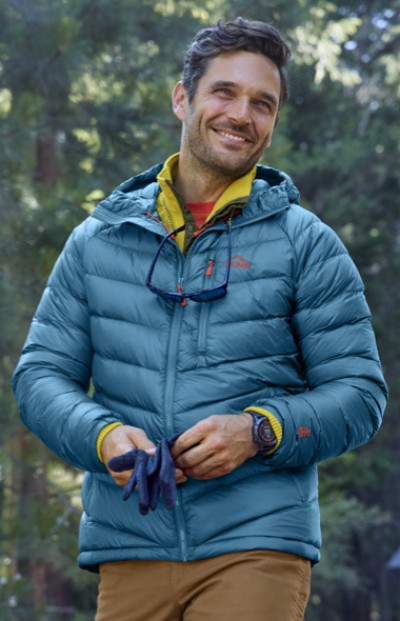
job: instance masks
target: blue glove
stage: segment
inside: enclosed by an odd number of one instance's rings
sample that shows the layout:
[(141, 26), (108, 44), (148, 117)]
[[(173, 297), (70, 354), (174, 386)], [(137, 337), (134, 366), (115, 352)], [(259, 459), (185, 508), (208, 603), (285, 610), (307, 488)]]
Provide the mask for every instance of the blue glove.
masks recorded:
[(177, 495), (176, 484), (175, 465), (170, 452), (170, 447), (174, 444), (176, 437), (171, 441), (167, 441), (166, 439), (162, 439), (159, 445), (160, 459), (160, 465), (158, 478), (165, 505), (169, 510), (175, 507)]
[(150, 508), (153, 512), (157, 507), (160, 496), (163, 495), (165, 507), (172, 510), (176, 503), (176, 485), (175, 466), (170, 452), (170, 448), (179, 436), (175, 435), (171, 440), (162, 439), (156, 448), (155, 454), (151, 455), (140, 449), (134, 449), (120, 456), (112, 458), (107, 464), (110, 469), (116, 472), (120, 472), (133, 469), (133, 473), (124, 489), (123, 500), (128, 500), (137, 485), (138, 488), (139, 500), (139, 510), (142, 515), (146, 515)]

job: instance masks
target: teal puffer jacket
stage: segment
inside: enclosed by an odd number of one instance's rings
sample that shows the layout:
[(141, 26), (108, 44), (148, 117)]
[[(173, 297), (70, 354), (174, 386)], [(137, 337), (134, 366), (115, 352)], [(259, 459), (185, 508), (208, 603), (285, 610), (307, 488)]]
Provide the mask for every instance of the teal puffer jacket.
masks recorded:
[[(13, 380), (23, 422), (65, 461), (86, 471), (83, 486), (83, 511), (79, 541), (79, 565), (93, 569), (104, 560), (145, 559), (191, 560), (251, 549), (275, 549), (304, 556), (315, 562), (319, 559), (320, 537), (317, 473), (317, 463), (367, 442), (379, 428), (386, 399), (386, 391), (360, 275), (337, 236), (314, 215), (298, 206), (299, 194), (287, 176), (271, 168), (259, 167), (248, 205), (231, 220), (232, 257), (227, 296), (202, 304), (189, 300), (186, 306), (158, 297), (144, 285), (150, 266), (166, 230), (155, 216), (159, 166), (122, 184), (72, 233), (52, 273), (35, 316)], [(182, 432), (209, 415), (239, 413), (248, 406), (260, 406), (272, 412), (282, 424), (283, 438), (278, 450), (270, 458), (254, 457), (229, 474), (209, 481), (189, 480), (179, 487), (177, 508), (171, 512), (162, 505), (145, 517), (138, 513), (136, 494), (124, 503), (121, 491), (98, 458), (95, 441), (103, 426), (116, 420), (143, 428), (153, 441)], [(179, 277), (186, 292), (216, 286), (224, 280), (228, 251), (226, 225), (221, 221), (199, 235), (184, 258), (174, 240), (166, 241), (154, 270), (153, 283), (162, 289), (176, 291)], [(215, 263), (211, 277), (206, 275), (211, 260)], [(91, 381), (95, 389), (92, 397), (86, 395)]]

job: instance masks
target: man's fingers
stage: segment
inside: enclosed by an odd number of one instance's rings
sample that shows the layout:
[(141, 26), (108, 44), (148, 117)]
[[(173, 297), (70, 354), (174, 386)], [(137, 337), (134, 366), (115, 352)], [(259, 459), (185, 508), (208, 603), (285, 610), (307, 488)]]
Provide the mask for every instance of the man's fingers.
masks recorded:
[(118, 486), (125, 487), (130, 479), (133, 472), (132, 469), (131, 471), (127, 471), (119, 473), (118, 473), (111, 471), (110, 472), (115, 482)]
[(193, 448), (199, 445), (203, 442), (207, 435), (207, 431), (202, 427), (204, 427), (203, 422), (197, 424), (180, 435), (179, 436), (171, 448), (171, 453), (172, 457), (176, 460), (180, 455)]
[(187, 481), (187, 477), (183, 470), (179, 468), (176, 468), (175, 470), (176, 482), (177, 485), (184, 483)]
[(199, 480), (206, 480), (226, 475), (233, 470), (233, 466), (227, 462), (221, 463), (217, 463), (210, 459), (197, 466), (193, 468), (186, 469), (185, 472), (189, 477)]
[(127, 436), (132, 442), (136, 448), (143, 450), (147, 452), (155, 452), (155, 445), (148, 437), (144, 430), (135, 427), (125, 426)]
[(183, 452), (175, 461), (176, 467), (180, 468), (185, 471), (189, 468), (192, 468), (202, 463), (206, 459), (210, 457), (207, 450), (204, 445), (200, 445)]
[(154, 443), (150, 440), (142, 429), (126, 425), (120, 425), (112, 430), (104, 439), (102, 444), (101, 451), (103, 462), (106, 464), (113, 458), (129, 452), (130, 451), (137, 448), (144, 450), (149, 453), (154, 452), (155, 448)]

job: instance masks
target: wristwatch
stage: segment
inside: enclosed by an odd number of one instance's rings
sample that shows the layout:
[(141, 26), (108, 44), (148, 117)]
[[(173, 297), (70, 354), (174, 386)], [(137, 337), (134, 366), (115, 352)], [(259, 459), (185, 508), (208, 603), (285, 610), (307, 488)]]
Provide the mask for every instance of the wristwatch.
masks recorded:
[(277, 438), (267, 417), (252, 411), (245, 411), (251, 415), (253, 419), (252, 434), (253, 441), (259, 446), (259, 453), (264, 453), (270, 451), (276, 447), (277, 443)]

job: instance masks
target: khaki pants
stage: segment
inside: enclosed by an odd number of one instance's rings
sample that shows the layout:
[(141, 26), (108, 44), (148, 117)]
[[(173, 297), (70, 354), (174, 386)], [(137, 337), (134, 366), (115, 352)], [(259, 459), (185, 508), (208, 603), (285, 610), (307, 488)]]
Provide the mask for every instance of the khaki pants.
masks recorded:
[(100, 567), (100, 576), (97, 621), (302, 621), (310, 590), (310, 562), (306, 559), (280, 552), (256, 550), (246, 552), (234, 553), (203, 560), (184, 562), (154, 561), (128, 561), (104, 563)]

